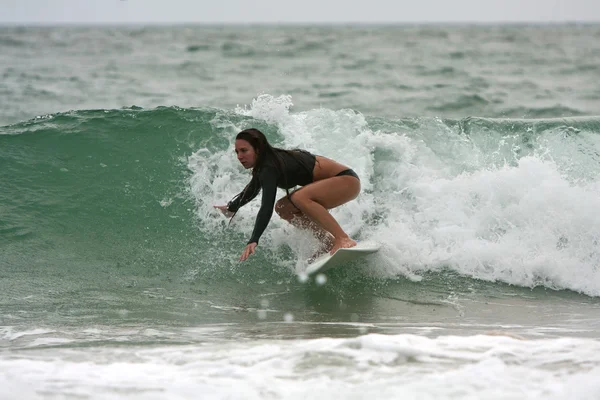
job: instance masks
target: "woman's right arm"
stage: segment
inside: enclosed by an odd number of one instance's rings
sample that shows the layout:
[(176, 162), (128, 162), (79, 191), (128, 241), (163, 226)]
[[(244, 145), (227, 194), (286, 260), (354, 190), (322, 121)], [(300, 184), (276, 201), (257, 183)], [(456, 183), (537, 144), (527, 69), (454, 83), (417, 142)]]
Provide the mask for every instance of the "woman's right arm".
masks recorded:
[(227, 205), (226, 208), (228, 211), (235, 212), (240, 208), (256, 197), (260, 191), (261, 188), (258, 179), (252, 179), (251, 181), (243, 191), (232, 199)]
[(251, 180), (251, 181), (242, 192), (237, 195), (230, 201), (225, 205), (218, 205), (212, 206), (222, 212), (226, 217), (231, 217), (241, 207), (246, 204), (257, 196), (260, 190), (260, 183), (256, 180)]

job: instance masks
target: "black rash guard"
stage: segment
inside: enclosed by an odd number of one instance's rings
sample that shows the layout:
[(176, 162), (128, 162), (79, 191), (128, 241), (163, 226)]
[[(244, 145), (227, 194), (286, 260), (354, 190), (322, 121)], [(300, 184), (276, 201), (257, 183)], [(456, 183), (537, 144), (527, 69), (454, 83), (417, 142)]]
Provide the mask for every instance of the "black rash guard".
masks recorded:
[(312, 154), (306, 151), (300, 150), (292, 150), (293, 156), (286, 152), (278, 151), (283, 165), (284, 171), (279, 171), (276, 160), (270, 159), (266, 159), (258, 174), (258, 179), (251, 182), (244, 192), (228, 203), (227, 208), (230, 211), (235, 212), (241, 207), (256, 197), (262, 188), (262, 201), (260, 209), (257, 215), (253, 232), (249, 243), (257, 243), (260, 237), (266, 228), (273, 213), (275, 202), (277, 188), (289, 189), (298, 186), (303, 186), (313, 182), (313, 171), (316, 161), (316, 157)]

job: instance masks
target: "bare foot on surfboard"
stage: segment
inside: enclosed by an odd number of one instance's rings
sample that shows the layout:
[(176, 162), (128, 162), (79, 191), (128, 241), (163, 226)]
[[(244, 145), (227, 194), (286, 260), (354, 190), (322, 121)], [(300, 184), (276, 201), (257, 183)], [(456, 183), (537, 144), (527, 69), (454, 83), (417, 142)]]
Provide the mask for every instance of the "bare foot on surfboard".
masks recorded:
[(335, 240), (333, 246), (330, 251), (330, 255), (333, 255), (338, 249), (343, 248), (349, 248), (353, 247), (357, 245), (357, 242), (352, 239), (348, 237), (344, 238)]

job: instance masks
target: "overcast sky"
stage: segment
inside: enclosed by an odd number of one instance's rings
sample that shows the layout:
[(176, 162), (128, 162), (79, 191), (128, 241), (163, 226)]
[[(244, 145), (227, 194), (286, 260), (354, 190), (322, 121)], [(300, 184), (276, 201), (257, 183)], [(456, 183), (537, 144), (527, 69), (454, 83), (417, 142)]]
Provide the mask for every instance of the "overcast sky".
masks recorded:
[(600, 0), (294, 0), (80, 0), (0, 0), (0, 23), (180, 23), (184, 22), (209, 23), (232, 22), (236, 23), (335, 22), (491, 22), (600, 21)]

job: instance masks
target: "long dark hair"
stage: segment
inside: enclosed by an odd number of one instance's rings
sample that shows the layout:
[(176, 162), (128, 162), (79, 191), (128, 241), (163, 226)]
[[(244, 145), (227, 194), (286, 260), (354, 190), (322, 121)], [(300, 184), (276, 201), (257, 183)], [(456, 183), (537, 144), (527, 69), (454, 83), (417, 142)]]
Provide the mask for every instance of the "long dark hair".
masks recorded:
[(271, 146), (266, 137), (262, 132), (254, 128), (250, 128), (239, 132), (236, 136), (236, 140), (242, 139), (250, 143), (254, 150), (257, 156), (255, 164), (252, 173), (252, 179), (257, 178), (261, 168), (267, 159), (271, 159), (275, 161), (275, 165), (280, 171), (284, 171), (283, 161), (279, 152), (293, 153), (290, 151)]
[[(242, 139), (248, 142), (253, 148), (257, 156), (255, 164), (252, 171), (252, 176), (251, 180), (244, 190), (234, 197), (233, 201), (238, 198), (243, 197), (247, 189), (253, 185), (258, 184), (259, 175), (260, 171), (267, 159), (273, 160), (276, 169), (283, 174), (286, 185), (286, 192), (289, 200), (290, 195), (287, 183), (287, 177), (285, 173), (285, 162), (282, 156), (283, 152), (295, 158), (312, 176), (313, 171), (298, 154), (298, 149), (292, 150), (288, 150), (271, 146), (266, 137), (260, 130), (254, 128), (250, 128), (239, 132), (236, 136), (236, 140)], [(235, 216), (235, 212), (230, 221)]]

